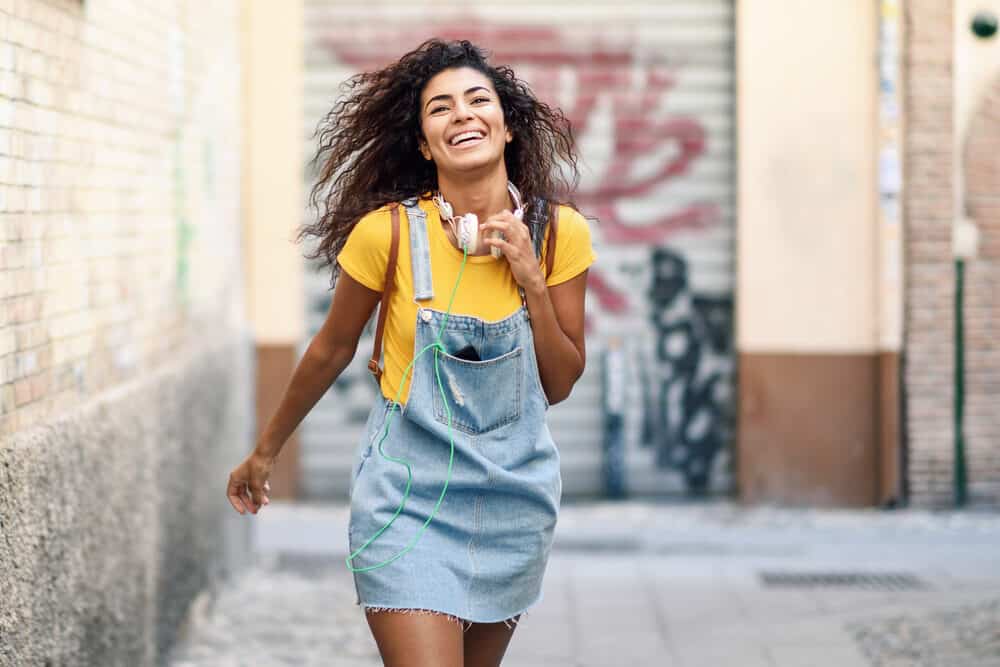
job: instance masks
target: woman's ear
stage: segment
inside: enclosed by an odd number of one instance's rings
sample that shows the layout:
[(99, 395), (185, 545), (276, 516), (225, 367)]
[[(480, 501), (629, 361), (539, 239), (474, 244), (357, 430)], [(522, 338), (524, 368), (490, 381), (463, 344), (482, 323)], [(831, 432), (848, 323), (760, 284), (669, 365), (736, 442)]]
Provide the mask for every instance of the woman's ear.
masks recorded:
[(506, 142), (509, 143), (513, 140), (513, 136), (509, 129), (507, 130), (506, 131)]
[(427, 143), (423, 139), (419, 139), (418, 142), (419, 149), (425, 160), (430, 161), (432, 158)]

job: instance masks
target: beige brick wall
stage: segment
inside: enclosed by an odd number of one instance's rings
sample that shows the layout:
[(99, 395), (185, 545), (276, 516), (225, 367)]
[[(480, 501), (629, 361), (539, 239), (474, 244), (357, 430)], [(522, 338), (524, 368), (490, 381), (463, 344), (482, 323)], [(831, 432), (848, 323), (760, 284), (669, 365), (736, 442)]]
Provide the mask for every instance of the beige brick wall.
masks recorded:
[(994, 83), (979, 102), (970, 123), (961, 165), (964, 177), (966, 214), (975, 221), (980, 233), (979, 255), (968, 262), (965, 310), (966, 336), (966, 406), (965, 433), (968, 453), (970, 501), (1000, 505), (1000, 295), (997, 290), (1000, 280), (1000, 71), (996, 71)]
[(905, 285), (904, 360), (905, 430), (908, 452), (908, 479), (911, 502), (918, 505), (945, 505), (951, 502), (952, 475), (953, 353), (953, 303), (954, 275), (951, 240), (955, 196), (953, 138), (953, 60), (952, 3), (939, 0), (908, 0), (904, 4), (906, 33), (904, 63), (904, 207)]
[(239, 1), (123, 2), (104, 0), (0, 0), (0, 437), (57, 416), (108, 388), (138, 377), (169, 359), (181, 345), (242, 325), (239, 214), (240, 94)]

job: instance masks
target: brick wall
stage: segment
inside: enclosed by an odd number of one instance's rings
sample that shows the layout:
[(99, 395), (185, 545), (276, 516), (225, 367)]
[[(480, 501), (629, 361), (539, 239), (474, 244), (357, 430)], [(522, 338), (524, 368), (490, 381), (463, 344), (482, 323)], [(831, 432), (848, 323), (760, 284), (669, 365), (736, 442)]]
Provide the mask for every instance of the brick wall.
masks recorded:
[(979, 255), (967, 263), (967, 294), (965, 304), (966, 341), (966, 409), (965, 430), (969, 471), (969, 497), (971, 502), (1000, 505), (1000, 341), (1000, 294), (996, 291), (1000, 281), (1000, 77), (998, 77), (982, 99), (970, 124), (965, 142), (962, 167), (964, 175), (966, 214), (974, 220), (980, 231)]
[(944, 505), (951, 502), (953, 451), (952, 425), (953, 403), (953, 303), (954, 275), (951, 242), (954, 209), (953, 102), (953, 3), (936, 0), (908, 0), (904, 5), (905, 18), (904, 93), (904, 191), (905, 304), (904, 357), (905, 433), (908, 459), (907, 472), (910, 501), (918, 505)]
[(236, 3), (228, 0), (206, 3), (115, 3), (90, 0), (0, 0), (0, 381), (0, 437), (37, 424), (121, 382), (137, 377), (167, 360), (201, 320), (237, 322), (240, 290), (238, 219), (239, 78)]
[(103, 0), (0, 0), (0, 601), (0, 665), (161, 665), (193, 600), (240, 560), (248, 545), (250, 525), (234, 513), (222, 497), (228, 471), (250, 447), (252, 434), (252, 346), (243, 319), (240, 216), (241, 88), (240, 1), (214, 0), (159, 3)]

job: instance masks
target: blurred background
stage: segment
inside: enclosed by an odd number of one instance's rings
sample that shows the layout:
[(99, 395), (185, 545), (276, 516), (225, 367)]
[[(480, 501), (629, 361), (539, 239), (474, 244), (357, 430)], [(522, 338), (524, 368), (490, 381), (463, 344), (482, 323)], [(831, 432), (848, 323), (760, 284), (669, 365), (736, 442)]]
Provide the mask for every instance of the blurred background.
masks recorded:
[[(0, 0), (0, 537), (0, 664), (149, 664), (164, 660), (202, 596), (254, 561), (261, 538), (223, 499), (227, 473), (248, 453), (330, 305), (329, 276), (305, 260), (295, 231), (315, 213), (306, 206), (317, 127), (352, 74), (386, 65), (430, 36), (474, 40), (570, 118), (580, 148), (582, 180), (573, 200), (590, 219), (599, 260), (590, 272), (587, 302), (588, 368), (569, 399), (550, 410), (550, 427), (561, 452), (565, 504), (659, 512), (855, 509), (868, 518), (895, 510), (992, 520), (1000, 503), (1000, 39), (996, 37), (1000, 0), (631, 0), (624, 2), (253, 0)], [(328, 507), (341, 521), (352, 460), (375, 389), (365, 367), (372, 332), (365, 330), (357, 357), (286, 444), (272, 480), (272, 497), (287, 507)], [(993, 542), (972, 552), (1000, 559)]]

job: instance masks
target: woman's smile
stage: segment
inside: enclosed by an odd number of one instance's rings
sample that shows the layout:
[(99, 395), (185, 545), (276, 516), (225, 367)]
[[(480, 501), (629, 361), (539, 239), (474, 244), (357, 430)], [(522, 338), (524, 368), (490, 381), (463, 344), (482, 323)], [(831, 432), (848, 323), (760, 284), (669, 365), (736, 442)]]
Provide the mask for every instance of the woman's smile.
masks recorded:
[(486, 135), (485, 131), (479, 130), (471, 130), (458, 133), (449, 140), (448, 145), (453, 148), (464, 150), (470, 147), (483, 145)]

